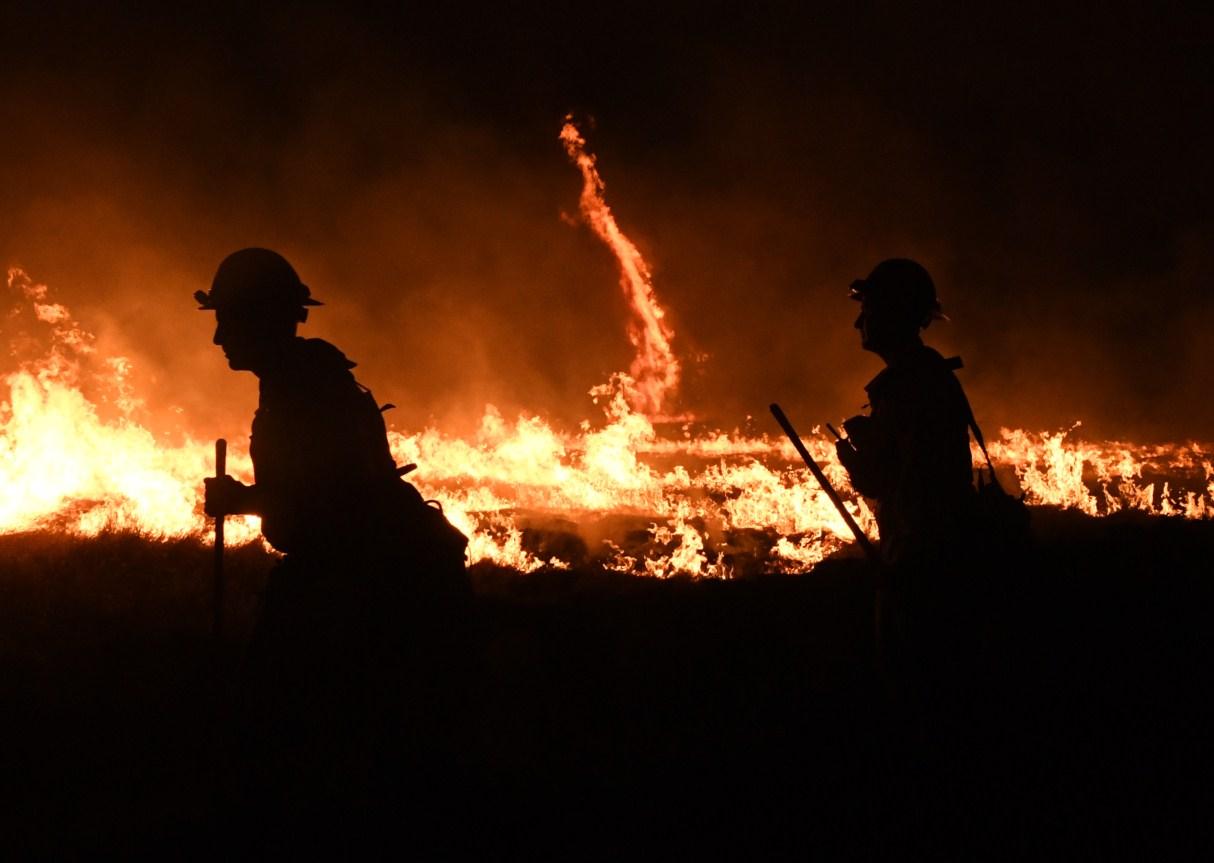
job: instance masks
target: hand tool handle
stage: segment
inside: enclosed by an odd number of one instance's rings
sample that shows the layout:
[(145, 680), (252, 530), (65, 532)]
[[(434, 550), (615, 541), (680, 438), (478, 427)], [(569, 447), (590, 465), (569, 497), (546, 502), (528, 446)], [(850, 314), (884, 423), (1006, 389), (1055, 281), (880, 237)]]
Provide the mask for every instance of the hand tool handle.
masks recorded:
[[(225, 587), (223, 566), (224, 548), (224, 528), (225, 516), (221, 513), (215, 517), (214, 536), (213, 581), (213, 635), (217, 638), (221, 635), (222, 629)], [(217, 439), (215, 447), (216, 478), (226, 476), (226, 465), (227, 443), (225, 439)]]

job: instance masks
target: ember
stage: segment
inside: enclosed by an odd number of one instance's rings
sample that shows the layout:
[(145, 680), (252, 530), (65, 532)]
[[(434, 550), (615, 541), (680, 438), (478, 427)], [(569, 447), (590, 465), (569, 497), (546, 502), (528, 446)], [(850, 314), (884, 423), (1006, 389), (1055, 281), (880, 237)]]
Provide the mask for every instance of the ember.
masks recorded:
[[(655, 293), (649, 265), (618, 225), (604, 198), (604, 182), (578, 128), (567, 122), (559, 137), (583, 178), (580, 207), (583, 218), (614, 254), (632, 314), (629, 336), (637, 354), (628, 369), (589, 391), (604, 416), (572, 430), (558, 429), (534, 416), (505, 417), (488, 405), (475, 435), (464, 439), (435, 428), (389, 435), (398, 463), (417, 462), (416, 483), (470, 538), (470, 562), (490, 561), (524, 571), (572, 565), (576, 554), (535, 539), (556, 524), (586, 541), (572, 544), (607, 568), (653, 576), (728, 577), (742, 572), (806, 570), (851, 542), (846, 526), (783, 439), (759, 433), (708, 429), (672, 412), (682, 368), (671, 346), (674, 335)], [(0, 408), (0, 534), (49, 529), (90, 536), (105, 530), (132, 531), (159, 538), (208, 535), (201, 507), (201, 478), (213, 471), (211, 441), (190, 440), (166, 448), (134, 417), (138, 399), (127, 384), (128, 360), (98, 355), (92, 335), (19, 268), (8, 272), (5, 328), (17, 366), (5, 376), (6, 394)], [(1075, 433), (1079, 426), (1063, 432), (1002, 431), (990, 452), (1032, 503), (1102, 515), (1129, 509), (1192, 518), (1214, 517), (1214, 455), (1197, 443), (1144, 446), (1127, 442), (1085, 442)], [(873, 516), (852, 489), (825, 438), (806, 441), (864, 530), (875, 535)], [(230, 519), (228, 542), (250, 543), (260, 536), (256, 517)], [(248, 453), (237, 439), (228, 466), (233, 476), (251, 481)]]

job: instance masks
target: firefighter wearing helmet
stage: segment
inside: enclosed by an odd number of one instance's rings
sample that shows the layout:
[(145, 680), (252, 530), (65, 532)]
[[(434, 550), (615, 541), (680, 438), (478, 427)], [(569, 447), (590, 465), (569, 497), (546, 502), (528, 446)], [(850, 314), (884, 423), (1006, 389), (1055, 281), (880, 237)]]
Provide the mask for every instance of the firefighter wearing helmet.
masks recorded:
[(879, 355), (887, 367), (866, 386), (871, 411), (844, 422), (849, 440), (838, 442), (837, 453), (858, 492), (875, 500), (882, 554), (887, 563), (896, 564), (947, 556), (964, 533), (966, 520), (972, 509), (973, 479), (970, 453), (967, 403), (954, 371), (961, 366), (958, 358), (947, 359), (923, 343), (921, 333), (933, 321), (943, 317), (933, 282), (924, 267), (908, 259), (889, 259), (878, 264), (868, 277), (851, 283), (851, 298), (861, 304), (855, 324), (863, 349)]
[[(248, 658), (243, 700), (243, 755), (259, 797), (255, 804), (271, 805), (286, 790), (318, 800), (365, 793), (375, 766), (413, 759), (417, 751), (444, 752), (437, 728), (457, 726), (442, 708), (445, 667), (459, 651), (468, 588), (463, 564), (465, 539), (402, 478), (391, 454), (381, 409), (351, 371), (356, 365), (328, 341), (298, 337), (297, 328), (319, 303), (284, 257), (268, 249), (250, 248), (233, 253), (220, 263), (209, 292), (195, 293), (201, 309), (216, 313), (215, 339), (231, 369), (252, 372), (259, 380), (259, 400), (249, 446), (256, 483), (247, 486), (227, 476), (205, 480), (205, 511), (210, 515), (251, 514), (260, 516), (264, 536), (284, 556), (271, 572)], [(411, 740), (372, 733), (372, 729), (411, 729)]]
[(310, 559), (333, 554), (380, 525), (386, 491), (399, 484), (379, 409), (350, 373), (355, 364), (326, 340), (298, 338), (297, 327), (307, 319), (308, 308), (321, 305), (283, 257), (267, 249), (251, 248), (233, 253), (220, 264), (209, 293), (195, 293), (201, 309), (216, 313), (215, 341), (233, 370), (250, 371), (259, 378), (259, 406), (253, 422), (250, 450), (257, 483), (246, 487), (228, 476), (206, 481), (208, 513), (259, 514), (266, 539), (281, 552)]
[(836, 443), (839, 461), (847, 470), (854, 488), (869, 500), (877, 519), (885, 576), (877, 593), (879, 657), (900, 703), (909, 710), (901, 718), (929, 734), (944, 733), (969, 712), (966, 680), (972, 680), (976, 649), (982, 579), (972, 572), (976, 497), (969, 441), (971, 415), (967, 398), (954, 372), (962, 366), (959, 358), (946, 359), (922, 341), (922, 332), (935, 320), (944, 319), (932, 279), (922, 265), (907, 259), (888, 259), (878, 264), (867, 277), (852, 282), (850, 297), (861, 305), (855, 324), (863, 349), (879, 356), (886, 366), (866, 387), (870, 412), (844, 421), (847, 438)]

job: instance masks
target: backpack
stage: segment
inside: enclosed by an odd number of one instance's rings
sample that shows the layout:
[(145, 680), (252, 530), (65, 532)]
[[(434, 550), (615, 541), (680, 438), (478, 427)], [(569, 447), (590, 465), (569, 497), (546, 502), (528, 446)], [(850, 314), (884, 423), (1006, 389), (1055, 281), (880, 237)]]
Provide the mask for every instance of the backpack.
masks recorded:
[(389, 447), (383, 413), (392, 408), (392, 404), (378, 405), (369, 388), (357, 383), (360, 394), (357, 410), (363, 415), (360, 424), (367, 438), (365, 451), (369, 460), (367, 470), (378, 476), (384, 476), (390, 490), (391, 505), (399, 519), (394, 519), (398, 539), (420, 566), (444, 582), (465, 579), (467, 537), (447, 519), (439, 502), (435, 500), (425, 500), (415, 486), (404, 478), (416, 465), (397, 467)]
[[(469, 539), (447, 519), (439, 502), (435, 500), (425, 500), (415, 486), (402, 478), (397, 481), (399, 486), (398, 501), (404, 523), (403, 538), (419, 561), (433, 570), (435, 574), (445, 579), (456, 573), (462, 579), (466, 564), (466, 551)], [(414, 466), (410, 465), (403, 469), (406, 473)]]

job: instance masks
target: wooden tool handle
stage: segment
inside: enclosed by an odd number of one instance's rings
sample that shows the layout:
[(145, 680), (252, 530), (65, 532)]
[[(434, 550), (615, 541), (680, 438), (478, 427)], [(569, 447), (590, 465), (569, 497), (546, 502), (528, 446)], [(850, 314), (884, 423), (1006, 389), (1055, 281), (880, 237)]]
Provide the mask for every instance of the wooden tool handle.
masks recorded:
[[(221, 514), (215, 517), (214, 536), (213, 582), (213, 633), (216, 638), (220, 636), (222, 628), (225, 586), (223, 568), (224, 544), (224, 526), (225, 516)], [(227, 443), (225, 439), (216, 439), (215, 448), (216, 478), (226, 476), (226, 465)]]

